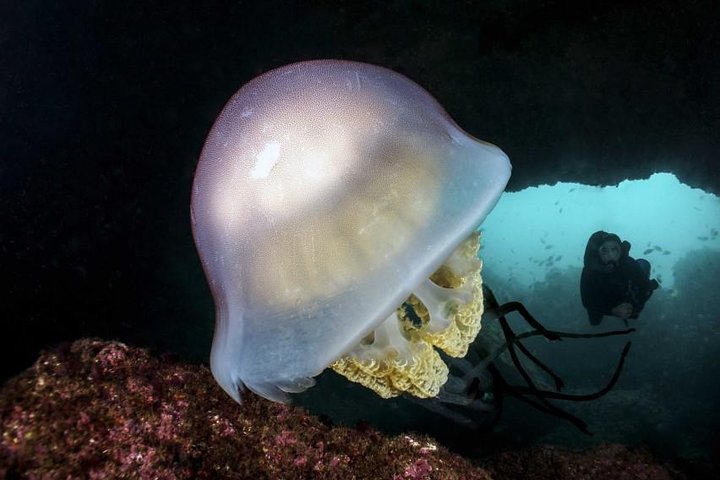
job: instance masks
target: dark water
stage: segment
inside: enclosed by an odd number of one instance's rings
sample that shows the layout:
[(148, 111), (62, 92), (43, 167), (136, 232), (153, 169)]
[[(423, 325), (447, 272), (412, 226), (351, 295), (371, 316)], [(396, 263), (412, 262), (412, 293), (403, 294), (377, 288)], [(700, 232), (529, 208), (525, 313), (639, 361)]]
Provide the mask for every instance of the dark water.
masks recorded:
[[(602, 184), (668, 170), (690, 185), (719, 193), (720, 80), (718, 3), (713, 1), (603, 2), (460, 2), (450, 7), (447, 2), (173, 2), (168, 6), (144, 2), (51, 2), (35, 0), (0, 6), (0, 180), (0, 319), (3, 327), (0, 378), (7, 378), (30, 365), (41, 348), (85, 336), (97, 336), (173, 352), (190, 361), (206, 362), (212, 333), (213, 305), (194, 249), (189, 226), (189, 192), (195, 165), (209, 127), (226, 100), (245, 82), (261, 72), (292, 61), (332, 57), (374, 62), (405, 74), (429, 90), (467, 132), (501, 146), (514, 162), (510, 190), (563, 180)], [(601, 402), (569, 407), (599, 432), (593, 439), (644, 442), (690, 457), (717, 444), (716, 384), (717, 334), (716, 307), (717, 276), (700, 277), (692, 266), (718, 260), (699, 251), (683, 261), (686, 290), (657, 294), (641, 318), (628, 362), (617, 388)], [(584, 358), (583, 368), (564, 372), (569, 383), (593, 389), (610, 375), (624, 340), (615, 339), (583, 345), (535, 345), (541, 353), (571, 365)], [(521, 298), (537, 317), (553, 325), (572, 326), (555, 291), (575, 295), (577, 271), (559, 271), (556, 277), (528, 292), (514, 291), (488, 273), (506, 300)], [(497, 434), (508, 442), (563, 441), (582, 438), (556, 420), (509, 406)], [(406, 423), (421, 423), (412, 414)]]

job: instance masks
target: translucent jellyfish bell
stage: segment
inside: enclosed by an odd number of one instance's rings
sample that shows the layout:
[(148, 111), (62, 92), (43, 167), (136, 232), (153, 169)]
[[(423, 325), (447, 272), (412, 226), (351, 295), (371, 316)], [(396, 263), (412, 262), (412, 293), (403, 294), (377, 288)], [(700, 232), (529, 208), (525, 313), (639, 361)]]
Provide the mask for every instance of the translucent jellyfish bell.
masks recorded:
[[(323, 60), (286, 65), (261, 75), (242, 87), (228, 102), (208, 135), (195, 175), (191, 211), (194, 237), (216, 304), (216, 324), (211, 356), (211, 370), (221, 387), (238, 402), (242, 385), (271, 400), (286, 401), (286, 392), (299, 392), (314, 384), (312, 378), (344, 356), (358, 361), (359, 373), (385, 355), (406, 366), (414, 347), (411, 335), (391, 323), (398, 321), (397, 310), (414, 292), (426, 307), (426, 317), (434, 317), (434, 331), (457, 311), (457, 304), (478, 305), (477, 285), (453, 292), (427, 280), (444, 263), (461, 283), (468, 272), (456, 253), (493, 207), (508, 181), (511, 166), (505, 154), (493, 145), (478, 140), (463, 132), (425, 90), (404, 76), (384, 68), (356, 62)], [(475, 254), (477, 241), (472, 240), (464, 261), (479, 276), (480, 265)], [(433, 359), (430, 368), (441, 369)], [(433, 388), (421, 390), (432, 396)]]

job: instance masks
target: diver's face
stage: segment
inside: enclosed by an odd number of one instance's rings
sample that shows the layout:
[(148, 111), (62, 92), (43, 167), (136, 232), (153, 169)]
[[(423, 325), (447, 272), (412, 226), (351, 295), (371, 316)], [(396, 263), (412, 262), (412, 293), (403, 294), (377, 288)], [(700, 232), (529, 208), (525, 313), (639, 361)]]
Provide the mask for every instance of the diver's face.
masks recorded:
[(607, 264), (611, 262), (618, 262), (620, 258), (621, 253), (621, 249), (619, 243), (613, 240), (609, 240), (602, 243), (598, 251), (600, 257), (603, 263)]

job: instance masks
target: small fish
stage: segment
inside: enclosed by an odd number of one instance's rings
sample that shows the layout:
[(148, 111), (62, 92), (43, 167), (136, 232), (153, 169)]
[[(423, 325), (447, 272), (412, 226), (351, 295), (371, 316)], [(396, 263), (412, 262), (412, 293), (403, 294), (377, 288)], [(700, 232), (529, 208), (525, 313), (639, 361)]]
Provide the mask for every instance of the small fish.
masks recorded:
[(563, 212), (563, 208), (560, 208), (559, 211), (559, 213), (562, 213)]
[(663, 250), (660, 246), (656, 245), (652, 248), (655, 248), (653, 249), (657, 251), (661, 251)]
[(663, 255), (669, 255), (672, 253), (668, 250), (664, 250), (663, 253)]
[(559, 255), (555, 257), (555, 261), (560, 261), (562, 259), (562, 255)]
[(651, 248), (644, 250), (643, 254), (646, 255), (653, 252), (655, 250)]
[(706, 236), (700, 236), (698, 237), (697, 238), (697, 239), (702, 241), (706, 241), (710, 238)]
[(553, 247), (553, 245), (548, 245), (544, 248), (547, 250), (548, 249), (552, 249)]

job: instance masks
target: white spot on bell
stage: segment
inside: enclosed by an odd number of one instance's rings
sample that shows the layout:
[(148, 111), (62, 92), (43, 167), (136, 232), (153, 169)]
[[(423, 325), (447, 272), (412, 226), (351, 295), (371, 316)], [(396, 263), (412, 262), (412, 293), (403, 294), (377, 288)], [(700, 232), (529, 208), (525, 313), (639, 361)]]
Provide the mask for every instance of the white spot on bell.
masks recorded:
[(266, 145), (261, 152), (256, 155), (256, 162), (250, 173), (251, 178), (256, 179), (266, 178), (279, 160), (281, 146), (279, 142), (275, 141), (264, 144)]

